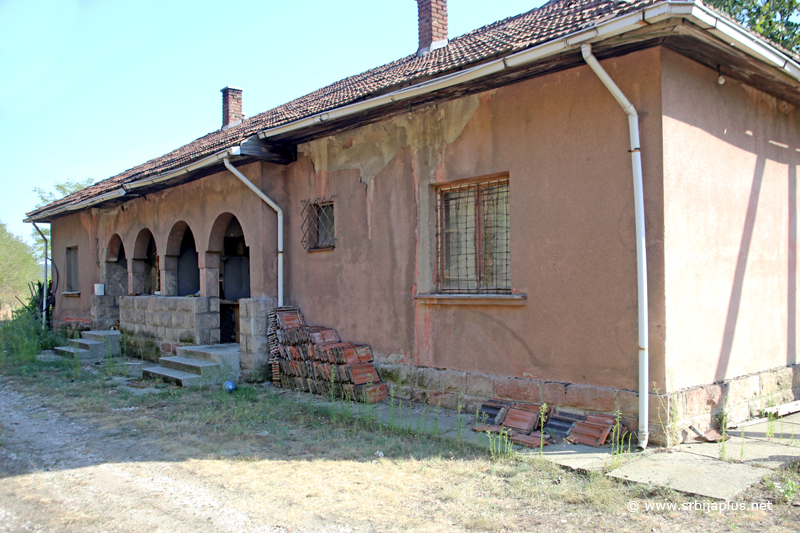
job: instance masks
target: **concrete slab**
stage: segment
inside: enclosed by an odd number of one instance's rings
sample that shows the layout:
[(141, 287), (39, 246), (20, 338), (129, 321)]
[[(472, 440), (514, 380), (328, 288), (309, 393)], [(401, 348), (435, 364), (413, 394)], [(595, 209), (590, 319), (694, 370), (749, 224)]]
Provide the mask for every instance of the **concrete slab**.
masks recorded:
[(787, 422), (791, 422), (793, 423), (800, 424), (800, 412), (796, 413), (792, 413), (781, 418)]
[[(645, 456), (649, 452), (625, 454), (616, 457), (611, 453), (611, 449), (606, 447), (596, 448), (580, 444), (561, 443), (556, 445), (548, 445), (543, 447), (541, 456), (545, 459), (561, 466), (575, 470), (594, 471), (602, 471), (618, 463), (637, 460)], [(538, 455), (540, 450), (524, 449), (521, 453), (532, 453)]]
[(729, 500), (759, 481), (772, 471), (745, 464), (732, 463), (692, 453), (682, 451), (669, 453), (654, 453), (637, 461), (631, 462), (609, 472), (609, 476), (617, 479), (659, 486), (690, 494), (723, 500)]
[(800, 443), (800, 422), (785, 417), (771, 421), (765, 421), (754, 425), (746, 426), (740, 429), (729, 430), (729, 434), (732, 436), (751, 438), (787, 441), (794, 441)]
[[(800, 461), (800, 440), (793, 446), (786, 442), (768, 441), (764, 440), (735, 437), (731, 437), (725, 444), (725, 457), (736, 462), (773, 469), (781, 468), (794, 461)], [(683, 443), (680, 451), (715, 459), (721, 459), (721, 443), (697, 443), (687, 444)]]

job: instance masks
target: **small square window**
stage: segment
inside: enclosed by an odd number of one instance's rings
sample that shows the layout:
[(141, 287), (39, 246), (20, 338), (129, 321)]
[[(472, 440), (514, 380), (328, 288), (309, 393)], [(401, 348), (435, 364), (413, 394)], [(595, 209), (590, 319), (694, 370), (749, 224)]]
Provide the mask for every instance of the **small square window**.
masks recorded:
[(303, 223), (302, 228), (303, 234), (302, 243), (305, 248), (310, 251), (314, 250), (331, 249), (335, 247), (335, 217), (333, 196), (329, 199), (318, 199), (314, 201), (309, 200), (303, 202), (304, 207), (303, 212)]
[(66, 250), (66, 292), (76, 292), (80, 290), (79, 285), (78, 247), (68, 247)]
[(437, 193), (437, 290), (441, 293), (466, 293), (507, 294), (511, 292), (510, 266), (509, 184), (507, 178), (485, 182), (438, 188)]

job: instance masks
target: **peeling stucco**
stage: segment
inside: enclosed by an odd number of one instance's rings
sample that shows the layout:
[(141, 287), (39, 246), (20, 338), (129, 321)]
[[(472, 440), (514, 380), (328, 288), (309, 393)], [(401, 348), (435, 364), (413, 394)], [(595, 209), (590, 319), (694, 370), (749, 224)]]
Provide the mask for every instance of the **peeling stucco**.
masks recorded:
[(312, 141), (300, 146), (299, 150), (309, 155), (316, 174), (344, 170), (359, 169), (361, 173), (361, 181), (368, 185), (384, 169), (400, 150), (410, 146), (415, 152), (424, 148), (436, 150), (457, 140), (467, 124), (479, 107), (479, 96), (470, 96), (432, 106), (396, 117), (388, 121), (365, 126), (356, 130)]

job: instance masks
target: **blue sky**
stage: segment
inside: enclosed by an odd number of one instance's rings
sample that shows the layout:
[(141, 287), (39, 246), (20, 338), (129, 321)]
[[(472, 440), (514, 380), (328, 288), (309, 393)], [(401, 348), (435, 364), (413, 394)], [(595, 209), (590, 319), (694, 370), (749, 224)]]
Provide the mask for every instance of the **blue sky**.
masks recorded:
[[(227, 2), (195, 1), (0, 0), (0, 145), (4, 163), (0, 170), (0, 220), (14, 233), (30, 241), (31, 224), (23, 224), (24, 212), (32, 210), (38, 200), (31, 190), (36, 186), (50, 190), (54, 183), (72, 179), (104, 179), (179, 147), (221, 126), (221, 88), (228, 85), (244, 88), (243, 111), (249, 117), (340, 79), (413, 53), (417, 47), (417, 10), (415, 0), (366, 1), (272, 0)], [(544, 0), (452, 0), (448, 1), (450, 37), (539, 6)]]

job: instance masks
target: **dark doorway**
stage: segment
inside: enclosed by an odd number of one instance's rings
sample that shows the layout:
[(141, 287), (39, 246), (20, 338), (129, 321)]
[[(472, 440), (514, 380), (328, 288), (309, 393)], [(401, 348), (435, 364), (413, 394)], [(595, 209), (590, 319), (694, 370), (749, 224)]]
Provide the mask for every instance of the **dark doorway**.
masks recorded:
[(121, 242), (118, 245), (117, 256), (115, 260), (111, 260), (107, 259), (105, 266), (106, 270), (105, 287), (105, 292), (107, 295), (116, 296), (126, 295), (128, 292), (128, 283), (127, 260), (125, 253), (124, 247)]
[(234, 216), (226, 228), (223, 241), (223, 249), (220, 258), (220, 307), (221, 319), (220, 323), (221, 343), (227, 343), (239, 342), (239, 316), (238, 299), (250, 297), (249, 249), (246, 245), (243, 232), (240, 224)]
[(151, 233), (147, 247), (146, 254), (144, 261), (144, 279), (143, 294), (151, 295), (160, 290), (160, 283), (159, 260), (157, 253), (155, 241)]
[(182, 238), (178, 260), (177, 272), (178, 296), (187, 296), (199, 294), (200, 282), (198, 262), (198, 254), (196, 248), (195, 241), (191, 230), (187, 228)]

